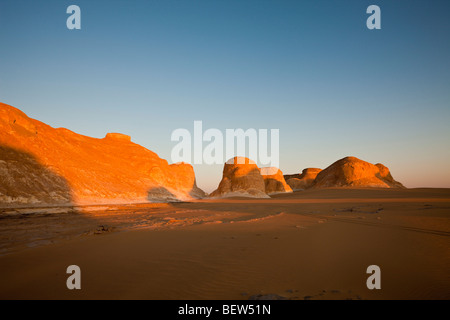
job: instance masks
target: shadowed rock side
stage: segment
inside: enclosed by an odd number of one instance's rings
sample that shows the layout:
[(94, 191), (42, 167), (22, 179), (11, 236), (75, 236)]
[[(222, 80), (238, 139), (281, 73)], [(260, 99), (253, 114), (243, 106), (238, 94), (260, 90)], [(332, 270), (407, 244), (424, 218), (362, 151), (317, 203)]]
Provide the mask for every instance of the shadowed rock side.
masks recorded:
[(263, 198), (269, 198), (265, 192), (265, 183), (258, 167), (253, 160), (243, 157), (235, 157), (227, 161), (224, 166), (223, 177), (217, 189), (211, 193), (210, 197), (226, 197), (239, 196)]
[(381, 164), (374, 165), (354, 157), (347, 157), (337, 161), (319, 173), (314, 181), (312, 188), (341, 187), (369, 187), (392, 188), (405, 188), (401, 183), (394, 180), (388, 168)]
[(302, 174), (290, 175), (285, 175), (284, 178), (285, 178), (288, 185), (294, 190), (304, 190), (310, 188), (319, 172), (323, 171), (322, 170), (318, 168), (307, 168), (302, 171)]
[[(130, 136), (114, 133), (100, 139), (84, 136), (63, 128), (55, 129), (39, 121), (32, 119), (16, 108), (0, 103), (0, 146), (20, 151), (29, 155), (44, 168), (32, 175), (28, 165), (31, 160), (24, 157), (15, 159), (3, 150), (0, 155), (3, 169), (0, 173), (0, 179), (9, 181), (7, 194), (2, 194), (6, 198), (21, 194), (24, 203), (51, 203), (61, 200), (61, 195), (48, 188), (23, 188), (24, 185), (30, 185), (34, 181), (44, 181), (49, 187), (54, 181), (57, 190), (58, 182), (46, 178), (45, 169), (65, 179), (72, 195), (72, 199), (76, 204), (144, 202), (160, 199), (161, 192), (152, 192), (164, 188), (177, 200), (189, 200), (206, 195), (196, 186), (195, 175), (191, 165), (182, 163), (169, 165), (167, 161), (158, 157), (156, 153), (132, 142)], [(10, 172), (17, 173), (12, 176)]]
[(65, 179), (48, 168), (45, 167), (37, 161), (35, 157), (25, 152), (8, 147), (0, 146), (0, 205), (6, 206), (23, 205), (31, 205), (43, 203), (46, 204), (56, 204), (67, 205), (71, 204), (71, 191)]
[(275, 167), (268, 167), (264, 168), (261, 168), (260, 171), (265, 183), (265, 192), (270, 195), (271, 194), (281, 193), (288, 192), (292, 192), (292, 188), (287, 184), (284, 178), (283, 174), (281, 170)]

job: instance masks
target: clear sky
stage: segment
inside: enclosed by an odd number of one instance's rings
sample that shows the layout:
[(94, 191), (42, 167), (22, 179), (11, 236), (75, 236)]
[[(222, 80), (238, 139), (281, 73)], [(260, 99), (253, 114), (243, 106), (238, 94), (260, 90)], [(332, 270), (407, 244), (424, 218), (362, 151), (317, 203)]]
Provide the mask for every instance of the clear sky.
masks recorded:
[[(112, 1), (50, 0), (44, 1), (0, 0), (0, 101), (17, 107), (32, 117), (56, 127), (65, 127), (82, 134), (101, 138), (108, 132), (121, 132), (131, 135), (133, 140), (170, 161), (171, 148), (177, 143), (170, 141), (171, 132), (178, 128), (193, 129), (193, 120), (202, 120), (204, 128), (280, 129), (280, 168), (285, 173), (296, 173), (307, 167), (324, 168), (340, 158), (351, 155), (373, 163), (381, 162), (390, 168), (394, 177), (409, 187), (450, 187), (450, 1), (378, 0), (294, 0), (204, 0)], [(210, 193), (220, 181), (223, 165), (194, 165), (199, 185)], [(81, 7), (81, 30), (66, 29), (67, 7), (73, 3)], [(368, 30), (366, 9), (371, 3), (381, 7), (381, 30)]]

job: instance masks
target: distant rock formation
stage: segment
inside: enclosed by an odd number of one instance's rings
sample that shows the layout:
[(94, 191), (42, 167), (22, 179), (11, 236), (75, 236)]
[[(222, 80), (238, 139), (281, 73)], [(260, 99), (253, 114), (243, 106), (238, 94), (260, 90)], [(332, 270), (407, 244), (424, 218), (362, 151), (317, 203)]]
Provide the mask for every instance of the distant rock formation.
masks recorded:
[(239, 196), (263, 198), (267, 198), (269, 197), (265, 192), (265, 184), (264, 179), (260, 172), (260, 170), (254, 161), (244, 157), (234, 157), (226, 162), (224, 166), (222, 179), (217, 189), (209, 195), (212, 197), (226, 197)]
[(281, 193), (288, 192), (292, 192), (292, 188), (287, 184), (284, 178), (283, 174), (281, 170), (275, 167), (266, 167), (260, 169), (260, 171), (265, 183), (265, 192), (270, 195), (271, 194)]
[(304, 190), (310, 188), (319, 172), (323, 171), (322, 170), (318, 168), (307, 168), (302, 171), (302, 174), (290, 175), (286, 175), (284, 176), (288, 185), (295, 191), (300, 190)]
[(354, 157), (347, 157), (337, 161), (325, 169), (319, 172), (311, 188), (342, 187), (368, 187), (391, 188), (405, 188), (401, 183), (394, 180), (388, 168), (381, 164), (374, 165)]
[(185, 200), (189, 200), (205, 196), (204, 192), (197, 187), (193, 167), (188, 164), (181, 163), (169, 165), (167, 161), (158, 157), (156, 153), (132, 142), (129, 136), (116, 133), (109, 133), (102, 139), (87, 137), (63, 128), (55, 129), (39, 121), (30, 118), (23, 112), (11, 106), (0, 103), (0, 205), (15, 205), (113, 203)]

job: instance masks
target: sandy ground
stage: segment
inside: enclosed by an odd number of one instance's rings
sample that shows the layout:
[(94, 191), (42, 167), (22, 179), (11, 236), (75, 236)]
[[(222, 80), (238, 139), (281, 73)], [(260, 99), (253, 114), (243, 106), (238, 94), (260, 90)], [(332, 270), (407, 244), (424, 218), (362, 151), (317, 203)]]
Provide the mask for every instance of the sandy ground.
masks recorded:
[[(8, 209), (0, 210), (0, 299), (247, 299), (260, 295), (274, 294), (289, 299), (450, 299), (450, 189), (326, 189), (276, 195), (269, 199), (228, 199), (157, 205), (101, 206), (70, 208)], [(74, 264), (81, 267), (82, 290), (68, 290), (66, 286), (66, 267)], [(366, 270), (369, 265), (378, 265), (381, 269), (381, 290), (369, 290), (366, 286)]]

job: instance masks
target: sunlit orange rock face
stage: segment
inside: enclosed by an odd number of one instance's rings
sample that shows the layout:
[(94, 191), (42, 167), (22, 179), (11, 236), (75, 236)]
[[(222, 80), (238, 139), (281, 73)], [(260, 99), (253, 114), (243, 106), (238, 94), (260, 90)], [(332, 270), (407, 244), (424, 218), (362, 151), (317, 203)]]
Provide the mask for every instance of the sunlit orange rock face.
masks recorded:
[(223, 173), (223, 177), (218, 187), (210, 196), (215, 197), (245, 196), (249, 197), (268, 198), (267, 194), (265, 192), (265, 183), (258, 167), (254, 161), (244, 157), (235, 157), (225, 162)]
[(263, 177), (265, 184), (265, 192), (268, 194), (272, 194), (288, 192), (292, 192), (292, 188), (287, 184), (284, 178), (283, 174), (281, 170), (275, 167), (266, 167), (261, 169), (261, 174)]
[(369, 187), (392, 188), (405, 188), (401, 183), (394, 180), (388, 168), (381, 164), (374, 165), (354, 157), (347, 157), (337, 161), (319, 173), (313, 183), (312, 188), (341, 187)]
[(307, 168), (303, 170), (301, 174), (290, 175), (286, 175), (284, 176), (288, 185), (294, 190), (303, 190), (307, 189), (313, 185), (314, 181), (318, 174), (318, 173), (322, 171), (321, 169), (317, 168)]
[(167, 161), (158, 157), (156, 153), (132, 142), (129, 136), (116, 133), (109, 133), (102, 139), (87, 137), (63, 128), (55, 129), (39, 121), (32, 119), (16, 108), (0, 103), (0, 204), (38, 204), (71, 203), (77, 204), (142, 202), (155, 201), (187, 200), (203, 197), (204, 193), (196, 186), (195, 175), (191, 165), (182, 163), (169, 165)]

